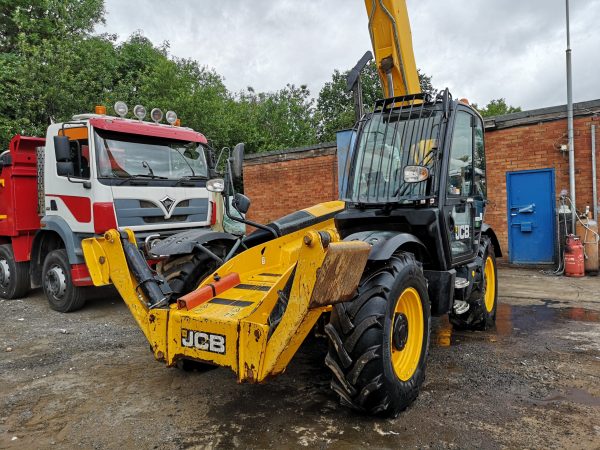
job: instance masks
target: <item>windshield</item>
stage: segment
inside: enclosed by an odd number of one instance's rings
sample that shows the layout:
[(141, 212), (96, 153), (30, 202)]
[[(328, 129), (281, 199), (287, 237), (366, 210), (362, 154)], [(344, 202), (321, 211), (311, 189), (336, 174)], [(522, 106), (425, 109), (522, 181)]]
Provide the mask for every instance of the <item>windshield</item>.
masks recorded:
[(95, 144), (97, 156), (98, 174), (99, 178), (128, 178), (138, 176), (148, 176), (153, 178), (178, 179), (185, 177), (202, 177), (207, 178), (208, 172), (204, 146), (200, 143), (121, 133), (103, 130), (95, 130)]
[(434, 107), (418, 106), (403, 109), (397, 108), (374, 112), (361, 127), (347, 190), (346, 200), (357, 203), (389, 203), (426, 196), (431, 180), (418, 183), (403, 183), (404, 168), (409, 165), (417, 165), (429, 168), (431, 178), (435, 173), (434, 164), (440, 136), (441, 111)]

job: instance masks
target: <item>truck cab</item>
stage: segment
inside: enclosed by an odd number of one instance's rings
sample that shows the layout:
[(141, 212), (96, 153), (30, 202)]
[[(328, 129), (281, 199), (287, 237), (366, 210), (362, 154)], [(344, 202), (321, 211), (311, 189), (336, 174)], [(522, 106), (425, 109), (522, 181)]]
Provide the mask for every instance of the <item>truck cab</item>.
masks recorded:
[[(21, 137), (11, 142), (12, 168), (8, 163), (0, 174), (4, 180), (1, 190), (12, 184), (14, 193), (0, 207), (0, 215), (15, 218), (15, 224), (27, 216), (39, 226), (4, 234), (0, 242), (11, 247), (0, 260), (15, 259), (14, 263), (27, 263), (32, 285), (42, 285), (52, 308), (62, 311), (76, 310), (83, 305), (83, 294), (71, 292), (92, 284), (84, 262), (81, 241), (87, 237), (100, 235), (112, 228), (135, 230), (141, 248), (149, 239), (160, 239), (191, 229), (220, 229), (222, 221), (217, 218), (222, 198), (206, 190), (206, 182), (213, 172), (212, 154), (205, 136), (189, 128), (178, 126), (175, 113), (167, 112), (168, 124), (160, 123), (163, 113), (156, 109), (152, 111), (153, 122), (119, 116), (106, 115), (101, 107), (96, 113), (76, 115), (70, 121), (49, 125), (45, 139), (31, 141)], [(26, 154), (30, 164), (28, 173), (18, 175), (20, 164), (19, 154)], [(6, 268), (5, 284), (16, 283), (16, 268)], [(26, 182), (30, 193), (26, 199), (15, 197)], [(7, 287), (6, 292), (0, 291), (2, 298), (14, 296)], [(122, 113), (124, 104), (119, 102), (115, 109)], [(140, 105), (133, 110), (139, 118)], [(37, 189), (37, 200), (33, 195)]]

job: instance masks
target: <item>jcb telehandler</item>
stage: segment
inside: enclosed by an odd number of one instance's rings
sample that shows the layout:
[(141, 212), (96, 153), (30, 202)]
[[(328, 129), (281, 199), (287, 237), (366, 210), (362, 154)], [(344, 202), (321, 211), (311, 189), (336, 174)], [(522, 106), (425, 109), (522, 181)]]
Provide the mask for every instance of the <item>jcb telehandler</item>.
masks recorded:
[[(486, 195), (483, 125), (481, 116), (465, 102), (454, 100), (447, 90), (434, 97), (423, 94), (405, 94), (419, 90), (411, 46), (400, 47), (398, 23), (403, 24), (403, 42), (410, 40), (404, 2), (391, 0), (367, 1), (371, 31), (390, 29), (388, 46), (372, 34), (376, 57), (388, 97), (376, 103), (373, 111), (363, 115), (353, 131), (345, 166), (341, 201), (328, 202), (283, 217), (244, 238), (241, 246), (248, 248), (227, 261), (190, 293), (172, 301), (169, 286), (150, 271), (135, 245), (133, 232), (113, 230), (83, 242), (84, 255), (95, 285), (114, 283), (151, 345), (155, 358), (173, 367), (180, 361), (190, 360), (232, 368), (240, 382), (260, 382), (283, 371), (319, 318), (326, 318), (325, 330), (330, 344), (325, 363), (332, 371), (331, 386), (344, 404), (368, 413), (395, 416), (414, 401), (424, 380), (432, 316), (448, 314), (456, 327), (475, 329), (492, 325), (496, 316), (497, 283), (495, 257), (501, 255), (495, 234), (483, 223)], [(207, 183), (214, 189), (230, 189), (232, 179), (241, 174), (243, 149), (238, 146), (230, 159), (225, 183)], [(247, 199), (238, 193), (235, 203), (242, 210), (247, 208)]]

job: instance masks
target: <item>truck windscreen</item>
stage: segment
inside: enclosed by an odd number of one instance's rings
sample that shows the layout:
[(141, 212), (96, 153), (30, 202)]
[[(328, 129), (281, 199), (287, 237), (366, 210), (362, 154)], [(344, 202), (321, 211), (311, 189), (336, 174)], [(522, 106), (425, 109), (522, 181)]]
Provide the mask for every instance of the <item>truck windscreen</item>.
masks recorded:
[(208, 178), (208, 171), (204, 146), (196, 142), (189, 142), (145, 136), (121, 133), (104, 130), (95, 130), (94, 134), (99, 178), (128, 178), (140, 176), (164, 179), (179, 179), (183, 177), (189, 177)]

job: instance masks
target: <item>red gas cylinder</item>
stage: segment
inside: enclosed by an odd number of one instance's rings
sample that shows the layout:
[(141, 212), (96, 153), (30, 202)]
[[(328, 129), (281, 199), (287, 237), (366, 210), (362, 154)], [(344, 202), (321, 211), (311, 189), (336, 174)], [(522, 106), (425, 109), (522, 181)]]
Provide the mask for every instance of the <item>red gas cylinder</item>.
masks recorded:
[(566, 247), (564, 256), (565, 266), (565, 275), (571, 277), (583, 277), (585, 273), (585, 269), (584, 250), (583, 245), (578, 237), (573, 235), (568, 235), (566, 242)]

